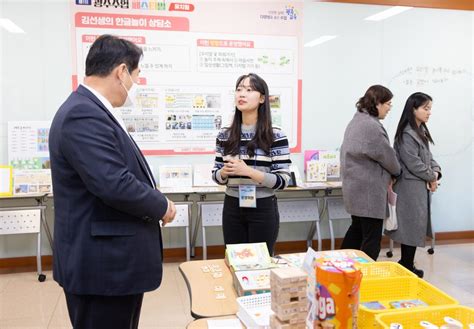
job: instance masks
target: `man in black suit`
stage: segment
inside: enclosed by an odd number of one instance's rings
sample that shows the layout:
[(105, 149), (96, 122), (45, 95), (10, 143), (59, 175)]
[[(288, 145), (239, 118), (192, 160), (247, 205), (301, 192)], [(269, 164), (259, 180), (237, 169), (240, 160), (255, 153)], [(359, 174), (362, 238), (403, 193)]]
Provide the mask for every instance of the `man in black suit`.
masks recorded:
[(138, 328), (139, 316), (144, 292), (156, 289), (162, 281), (162, 240), (159, 220), (165, 224), (172, 221), (176, 213), (175, 205), (156, 189), (152, 173), (144, 157), (131, 137), (126, 131), (124, 123), (116, 109), (132, 99), (131, 95), (139, 74), (138, 64), (143, 54), (141, 49), (129, 41), (110, 35), (103, 35), (94, 42), (89, 51), (86, 61), (86, 76), (83, 83), (66, 100), (55, 115), (50, 131), (49, 142), (54, 195), (55, 218), (53, 275), (55, 280), (64, 288), (70, 318), (74, 329), (125, 329)]

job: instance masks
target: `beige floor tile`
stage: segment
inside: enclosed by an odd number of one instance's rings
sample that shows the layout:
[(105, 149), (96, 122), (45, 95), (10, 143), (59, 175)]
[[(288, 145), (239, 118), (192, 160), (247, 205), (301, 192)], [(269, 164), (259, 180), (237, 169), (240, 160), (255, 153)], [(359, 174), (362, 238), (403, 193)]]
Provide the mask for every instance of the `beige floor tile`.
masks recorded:
[(192, 320), (189, 309), (189, 299), (186, 304), (183, 302), (184, 294), (179, 291), (179, 287), (184, 283), (179, 281), (177, 270), (178, 264), (175, 263), (171, 264), (165, 264), (164, 269), (162, 285), (157, 290), (145, 294), (142, 309), (140, 321), (140, 328), (185, 328), (186, 324)]
[(16, 274), (10, 279), (8, 283), (2, 291), (2, 293), (10, 293), (27, 294), (33, 292), (33, 291), (46, 293), (47, 292), (54, 293), (58, 293), (62, 291), (61, 287), (52, 279), (52, 273), (49, 271), (44, 273), (47, 277), (46, 281), (42, 282), (38, 282), (36, 273), (20, 273)]
[(42, 325), (47, 326), (59, 298), (59, 293), (44, 292), (32, 290), (31, 292), (25, 293), (17, 293), (13, 292), (5, 293), (1, 293), (0, 298), (0, 322), (9, 321), (15, 321), (21, 319), (25, 319), (25, 321), (29, 321), (34, 318), (34, 322), (28, 322), (29, 324), (38, 326)]
[(38, 319), (37, 319), (33, 317), (26, 317), (28, 318), (10, 319), (4, 319), (0, 320), (0, 328), (5, 329), (14, 329), (12, 328), (19, 329), (48, 329), (47, 325), (38, 325)]
[(0, 293), (2, 293), (6, 287), (17, 274), (2, 274), (4, 275), (0, 275)]
[(70, 321), (68, 313), (66, 301), (64, 293), (63, 292), (61, 293), (54, 311), (51, 317), (48, 328), (56, 327), (60, 327), (64, 326), (68, 327), (72, 327)]
[[(463, 305), (474, 303), (474, 284), (472, 278), (474, 271), (474, 244), (459, 244), (457, 245), (445, 245), (435, 246), (435, 252), (431, 255), (427, 253), (427, 248), (418, 248), (416, 255), (416, 266), (425, 272), (425, 280), (456, 299)], [(386, 250), (382, 250), (379, 260), (398, 261), (400, 257), (400, 249), (396, 247), (393, 251), (394, 256), (391, 258), (386, 257)]]

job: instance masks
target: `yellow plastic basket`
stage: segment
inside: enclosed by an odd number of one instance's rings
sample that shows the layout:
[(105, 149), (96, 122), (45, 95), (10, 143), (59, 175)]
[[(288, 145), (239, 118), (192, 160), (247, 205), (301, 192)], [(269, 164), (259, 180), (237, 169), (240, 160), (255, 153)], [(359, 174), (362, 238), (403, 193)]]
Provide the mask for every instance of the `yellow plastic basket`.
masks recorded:
[[(358, 328), (374, 328), (376, 325), (375, 316), (379, 314), (384, 314), (388, 313), (406, 311), (406, 309), (398, 309), (390, 308), (389, 303), (394, 301), (418, 299), (430, 306), (438, 306), (457, 305), (458, 301), (427, 282), (421, 279), (414, 277), (395, 277), (389, 278), (362, 280), (360, 290), (360, 303), (377, 301), (388, 307), (380, 310), (369, 309), (359, 306), (358, 319)], [(426, 309), (428, 307), (417, 307), (416, 310)]]
[(368, 279), (386, 278), (399, 277), (416, 277), (415, 274), (396, 262), (391, 262), (388, 261), (384, 262), (376, 262), (366, 263), (360, 264), (360, 268), (363, 274), (363, 280)]
[(390, 328), (390, 323), (398, 323), (402, 325), (404, 329), (415, 328), (421, 327), (419, 323), (424, 320), (438, 326), (445, 324), (444, 317), (448, 316), (456, 320), (461, 322), (466, 329), (469, 324), (474, 323), (474, 309), (463, 306), (435, 306), (422, 309), (415, 309), (391, 313), (380, 314), (376, 316), (377, 328)]

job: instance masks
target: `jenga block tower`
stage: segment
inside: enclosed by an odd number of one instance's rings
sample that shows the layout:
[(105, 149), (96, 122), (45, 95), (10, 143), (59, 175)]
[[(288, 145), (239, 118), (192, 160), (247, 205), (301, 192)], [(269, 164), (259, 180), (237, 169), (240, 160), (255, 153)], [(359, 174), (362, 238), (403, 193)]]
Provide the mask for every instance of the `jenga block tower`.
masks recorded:
[(277, 316), (274, 313), (270, 318), (270, 327), (273, 329), (306, 329), (306, 325), (305, 322), (299, 323), (291, 323), (288, 321), (280, 321)]
[(279, 268), (271, 270), (270, 281), (272, 296), (271, 306), (275, 316), (271, 318), (272, 328), (290, 328), (294, 329), (301, 328), (305, 328), (305, 321), (307, 314), (308, 303), (306, 291), (307, 281), (307, 274), (298, 268), (289, 268)]

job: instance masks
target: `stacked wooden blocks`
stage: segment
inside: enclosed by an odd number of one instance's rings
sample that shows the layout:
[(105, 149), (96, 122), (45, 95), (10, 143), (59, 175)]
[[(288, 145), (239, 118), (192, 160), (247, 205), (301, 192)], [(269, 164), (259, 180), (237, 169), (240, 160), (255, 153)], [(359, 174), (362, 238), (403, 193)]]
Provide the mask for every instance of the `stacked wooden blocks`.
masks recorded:
[(272, 269), (270, 274), (271, 296), (271, 308), (274, 313), (271, 317), (270, 322), (271, 328), (282, 329), (305, 329), (305, 322), (308, 310), (308, 301), (306, 292), (307, 280), (307, 274), (298, 268), (288, 267), (282, 268)]

